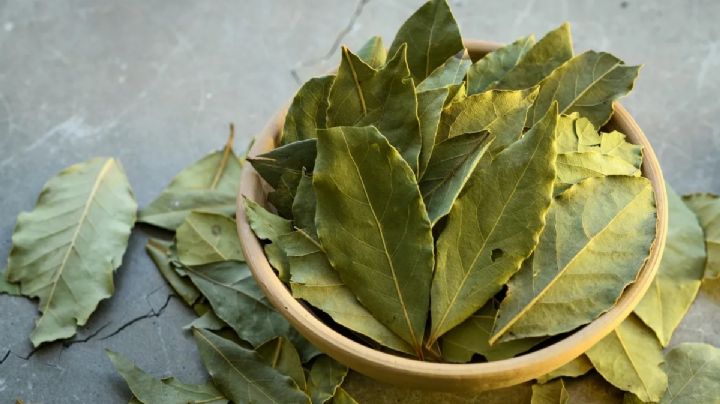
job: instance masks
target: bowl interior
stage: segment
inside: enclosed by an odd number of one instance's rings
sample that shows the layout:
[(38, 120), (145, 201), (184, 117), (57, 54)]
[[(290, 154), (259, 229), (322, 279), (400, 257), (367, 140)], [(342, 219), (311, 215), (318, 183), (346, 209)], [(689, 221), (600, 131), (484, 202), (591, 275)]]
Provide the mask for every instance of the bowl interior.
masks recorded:
[[(608, 126), (626, 134), (630, 142), (644, 146), (643, 175), (650, 180), (654, 189), (657, 211), (656, 237), (647, 260), (634, 283), (626, 288), (615, 306), (592, 322), (559, 341), (536, 351), (509, 359), (485, 363), (459, 364), (424, 362), (374, 350), (343, 335), (325, 324), (300, 302), (295, 299), (274, 272), (264, 254), (261, 244), (252, 231), (245, 217), (243, 199), (248, 198), (262, 205), (266, 205), (267, 191), (264, 182), (249, 164), (244, 165), (240, 186), (237, 215), (238, 230), (246, 260), (261, 289), (271, 303), (300, 333), (321, 350), (340, 362), (361, 373), (381, 381), (407, 387), (457, 392), (481, 391), (514, 385), (536, 378), (565, 364), (586, 351), (615, 328), (630, 314), (652, 282), (658, 267), (664, 246), (667, 232), (667, 199), (662, 172), (652, 147), (630, 114), (620, 104), (614, 103), (615, 112)], [(286, 110), (282, 110), (265, 128), (256, 138), (248, 156), (255, 156), (273, 149), (283, 124)], [(496, 43), (481, 41), (464, 41), (473, 60), (498, 47)]]

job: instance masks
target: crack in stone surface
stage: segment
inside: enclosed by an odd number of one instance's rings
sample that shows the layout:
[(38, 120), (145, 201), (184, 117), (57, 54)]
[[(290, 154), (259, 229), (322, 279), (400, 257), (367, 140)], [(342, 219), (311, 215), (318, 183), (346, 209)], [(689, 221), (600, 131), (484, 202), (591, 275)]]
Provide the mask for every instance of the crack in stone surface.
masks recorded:
[(88, 342), (98, 335), (101, 332), (108, 326), (110, 325), (110, 322), (107, 323), (100, 327), (94, 332), (88, 336), (84, 338), (80, 339), (76, 339), (62, 342), (63, 348), (64, 349), (66, 349), (75, 344)]
[(299, 69), (323, 63), (331, 58), (339, 47), (346, 35), (352, 31), (363, 11), (364, 7), (368, 4), (370, 0), (360, 0), (357, 5), (347, 24), (337, 35), (329, 50), (322, 56), (301, 61), (293, 68), (290, 71), (291, 75), (298, 85), (302, 85), (303, 81), (298, 72)]
[(170, 301), (178, 296), (173, 294), (169, 294), (162, 306), (156, 311), (153, 307), (149, 312), (140, 316), (134, 318), (128, 321), (119, 327), (114, 331), (104, 336), (99, 340), (103, 341), (115, 336), (136, 323), (149, 318), (156, 318), (162, 315), (162, 314), (169, 305)]

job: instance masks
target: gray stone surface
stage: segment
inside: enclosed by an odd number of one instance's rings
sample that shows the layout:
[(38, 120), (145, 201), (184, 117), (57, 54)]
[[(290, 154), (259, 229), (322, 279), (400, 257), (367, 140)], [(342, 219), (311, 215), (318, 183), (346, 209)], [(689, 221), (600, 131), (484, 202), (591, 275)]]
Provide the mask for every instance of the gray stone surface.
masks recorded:
[[(16, 214), (31, 209), (42, 184), (66, 165), (98, 155), (115, 155), (123, 162), (141, 206), (149, 202), (179, 169), (224, 143), (228, 121), (239, 127), (238, 146), (246, 143), (294, 92), (300, 82), (335, 65), (339, 42), (356, 48), (372, 34), (381, 34), (389, 44), (399, 24), (421, 3), (417, 1), (207, 1), (178, 0), (166, 2), (78, 0), (37, 1), (0, 0), (0, 209), (0, 257), (6, 257)], [(541, 34), (565, 20), (572, 22), (577, 51), (593, 48), (611, 51), (629, 62), (645, 64), (635, 92), (625, 102), (658, 151), (668, 181), (681, 192), (704, 191), (720, 192), (720, 129), (720, 77), (717, 73), (720, 66), (720, 3), (712, 0), (620, 1), (462, 1), (452, 2), (465, 36), (506, 42), (531, 32)], [(206, 378), (190, 336), (180, 328), (195, 317), (169, 290), (144, 253), (145, 229), (136, 229), (125, 259), (115, 278), (117, 289), (73, 340), (33, 351), (27, 339), (37, 315), (34, 302), (0, 295), (0, 403), (22, 398), (27, 403), (126, 403), (130, 394), (105, 357), (104, 348), (121, 352), (157, 376), (174, 375), (187, 382), (200, 382)], [(718, 285), (707, 285), (674, 341), (699, 340), (720, 345)], [(495, 402), (526, 401), (527, 386), (497, 394)], [(490, 400), (491, 394), (470, 401)]]

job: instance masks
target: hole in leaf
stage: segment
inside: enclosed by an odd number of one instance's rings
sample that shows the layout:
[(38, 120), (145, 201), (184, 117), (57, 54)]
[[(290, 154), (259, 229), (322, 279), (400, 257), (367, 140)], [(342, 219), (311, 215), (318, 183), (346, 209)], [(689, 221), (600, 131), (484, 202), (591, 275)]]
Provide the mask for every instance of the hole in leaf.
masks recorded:
[(498, 259), (501, 258), (504, 254), (504, 253), (502, 249), (493, 249), (491, 253), (491, 261), (494, 262)]

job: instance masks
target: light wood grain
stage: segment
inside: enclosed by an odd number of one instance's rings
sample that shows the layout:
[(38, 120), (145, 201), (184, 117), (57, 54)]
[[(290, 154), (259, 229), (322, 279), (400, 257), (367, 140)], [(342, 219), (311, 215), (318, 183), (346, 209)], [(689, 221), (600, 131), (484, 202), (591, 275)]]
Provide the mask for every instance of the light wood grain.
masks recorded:
[[(630, 114), (618, 103), (614, 103), (615, 112), (609, 126), (626, 134), (630, 142), (644, 146), (643, 175), (652, 181), (657, 207), (657, 233), (650, 254), (635, 283), (626, 288), (618, 302), (613, 308), (592, 322), (562, 340), (540, 350), (514, 358), (495, 362), (471, 364), (454, 364), (423, 362), (377, 351), (348, 338), (329, 327), (316, 317), (292, 295), (275, 274), (263, 252), (261, 245), (248, 224), (244, 211), (244, 197), (265, 205), (267, 195), (260, 177), (249, 164), (244, 165), (238, 200), (237, 219), (238, 231), (247, 263), (264, 294), (279, 312), (304, 336), (321, 350), (340, 362), (359, 372), (383, 382), (414, 388), (439, 390), (459, 393), (494, 389), (518, 384), (538, 377), (567, 363), (591, 347), (615, 328), (627, 317), (638, 303), (653, 280), (661, 259), (666, 238), (668, 218), (667, 198), (662, 172), (652, 146)], [(248, 155), (255, 156), (273, 149), (285, 117), (285, 109), (274, 117), (257, 137)], [(492, 42), (471, 40), (464, 42), (474, 60), (499, 46)]]

